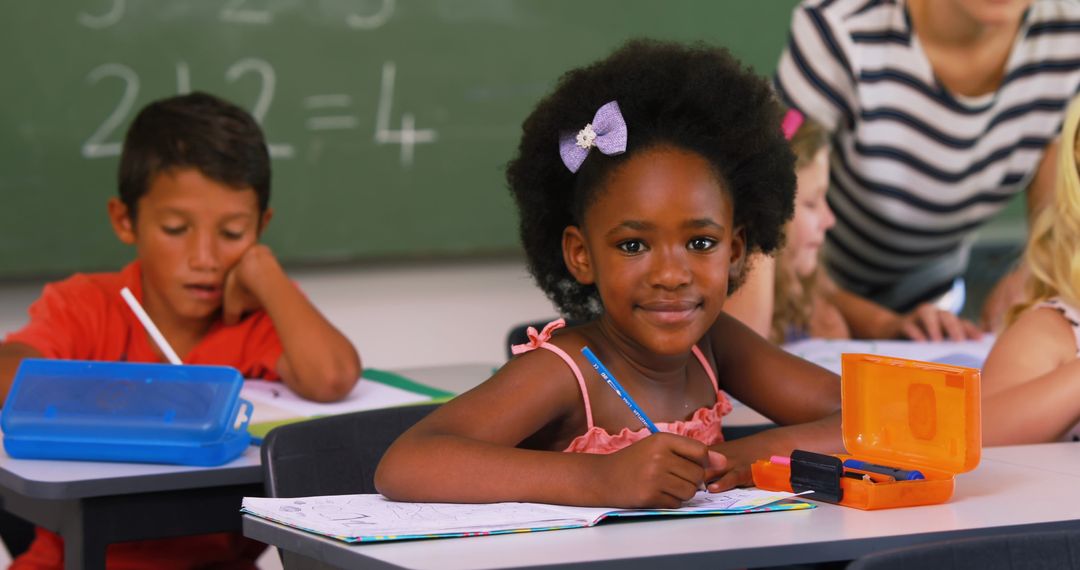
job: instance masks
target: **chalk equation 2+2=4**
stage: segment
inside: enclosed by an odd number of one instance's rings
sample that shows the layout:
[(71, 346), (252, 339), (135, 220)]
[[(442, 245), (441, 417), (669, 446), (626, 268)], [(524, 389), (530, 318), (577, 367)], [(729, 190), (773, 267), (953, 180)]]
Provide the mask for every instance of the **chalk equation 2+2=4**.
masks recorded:
[[(122, 128), (136, 113), (141, 81), (138, 72), (125, 63), (108, 62), (94, 68), (86, 75), (86, 81), (91, 87), (103, 82), (119, 80), (122, 85), (117, 102), (80, 146), (83, 158), (91, 159), (115, 157), (120, 155)], [(402, 167), (411, 167), (414, 163), (416, 145), (435, 143), (438, 135), (435, 129), (427, 128), (417, 129), (415, 116), (408, 112), (402, 112), (400, 128), (391, 128), (397, 66), (394, 61), (385, 61), (382, 65), (378, 97), (374, 120), (373, 142), (377, 145), (400, 145), (399, 161)], [(358, 130), (363, 123), (355, 113), (349, 113), (354, 98), (346, 93), (327, 93), (304, 96), (300, 107), (306, 118), (303, 123), (305, 130), (313, 132)], [(247, 57), (236, 61), (224, 69), (224, 79), (232, 84), (253, 75), (259, 83), (257, 94), (247, 108), (259, 124), (263, 124), (273, 108), (278, 79), (274, 66), (267, 60), (255, 57)], [(225, 22), (252, 24), (269, 24), (273, 13), (244, 6), (245, 2), (233, 0), (225, 3), (219, 18)], [(378, 12), (366, 14), (343, 13), (348, 26), (355, 29), (373, 29), (383, 25), (393, 12), (394, 0), (380, 0)], [(79, 22), (88, 28), (103, 29), (114, 25), (122, 19), (125, 9), (125, 0), (113, 0), (110, 10), (101, 14), (79, 13)], [(192, 91), (192, 71), (186, 60), (175, 63), (176, 93), (184, 94)], [(273, 133), (268, 133), (270, 155), (278, 160), (296, 158), (297, 150), (293, 143), (273, 140)]]

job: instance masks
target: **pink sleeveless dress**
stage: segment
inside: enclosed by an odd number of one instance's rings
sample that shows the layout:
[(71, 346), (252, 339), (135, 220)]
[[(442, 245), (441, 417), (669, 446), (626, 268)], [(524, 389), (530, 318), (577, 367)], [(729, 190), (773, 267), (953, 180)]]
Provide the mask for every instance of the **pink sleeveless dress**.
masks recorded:
[[(566, 325), (562, 318), (550, 323), (540, 332), (531, 327), (527, 331), (529, 342), (511, 347), (515, 355), (538, 349), (545, 349), (559, 356), (570, 368), (577, 380), (585, 408), (587, 424), (587, 431), (573, 439), (564, 451), (569, 452), (606, 454), (617, 451), (649, 436), (650, 432), (645, 428), (634, 430), (624, 428), (614, 435), (594, 424), (588, 390), (581, 370), (572, 358), (563, 350), (549, 342), (554, 331)], [(694, 345), (692, 352), (701, 364), (709, 377), (716, 395), (716, 402), (713, 406), (700, 408), (689, 419), (672, 422), (654, 422), (660, 431), (689, 437), (711, 446), (724, 440), (721, 430), (721, 418), (732, 410), (732, 406), (726, 396), (719, 388), (715, 373), (698, 347)]]

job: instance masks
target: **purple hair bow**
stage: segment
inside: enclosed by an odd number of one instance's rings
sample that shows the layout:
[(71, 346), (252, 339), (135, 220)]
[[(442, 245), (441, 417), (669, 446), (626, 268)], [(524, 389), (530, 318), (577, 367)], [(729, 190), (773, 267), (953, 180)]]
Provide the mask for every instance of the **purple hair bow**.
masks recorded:
[(598, 109), (591, 123), (586, 124), (578, 133), (569, 132), (561, 133), (559, 141), (560, 155), (566, 167), (573, 173), (577, 172), (590, 150), (594, 146), (605, 155), (616, 155), (625, 152), (627, 141), (627, 126), (616, 101), (610, 101)]

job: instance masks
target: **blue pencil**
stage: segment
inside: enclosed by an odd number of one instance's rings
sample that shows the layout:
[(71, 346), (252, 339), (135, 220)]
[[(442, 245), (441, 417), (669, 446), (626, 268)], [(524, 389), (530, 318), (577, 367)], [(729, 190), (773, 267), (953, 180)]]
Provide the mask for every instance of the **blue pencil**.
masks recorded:
[(591, 350), (586, 346), (581, 350), (592, 366), (630, 409), (633, 414), (640, 420), (651, 433), (659, 433), (658, 429), (614, 377), (599, 360)]

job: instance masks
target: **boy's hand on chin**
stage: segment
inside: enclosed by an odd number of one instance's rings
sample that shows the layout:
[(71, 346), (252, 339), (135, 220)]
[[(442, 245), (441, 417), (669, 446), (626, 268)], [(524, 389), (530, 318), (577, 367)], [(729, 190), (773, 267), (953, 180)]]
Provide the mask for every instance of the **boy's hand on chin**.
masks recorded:
[(237, 263), (226, 275), (223, 294), (222, 317), (224, 325), (232, 325), (238, 323), (246, 314), (262, 308), (262, 304), (253, 289), (264, 270), (277, 266), (277, 261), (269, 247), (263, 244), (256, 244), (248, 248)]

